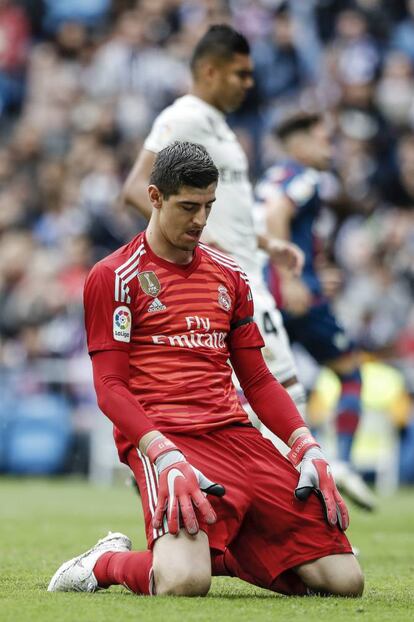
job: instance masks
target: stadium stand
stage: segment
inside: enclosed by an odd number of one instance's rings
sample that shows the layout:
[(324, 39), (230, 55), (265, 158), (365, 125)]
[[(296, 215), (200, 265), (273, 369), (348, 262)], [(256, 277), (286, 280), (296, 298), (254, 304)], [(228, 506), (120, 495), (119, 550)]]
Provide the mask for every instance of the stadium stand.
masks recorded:
[[(63, 410), (69, 408), (72, 433), (78, 438), (93, 431), (97, 413), (92, 385), (78, 371), (87, 367), (82, 314), (82, 287), (89, 267), (146, 225), (118, 204), (121, 185), (156, 114), (186, 90), (189, 80), (187, 61), (194, 43), (210, 23), (230, 22), (249, 36), (256, 65), (256, 86), (243, 107), (230, 118), (249, 156), (252, 171), (256, 176), (279, 155), (279, 148), (269, 130), (287, 108), (300, 105), (305, 110), (323, 110), (329, 115), (336, 146), (334, 172), (326, 178), (327, 194), (337, 198), (328, 202), (318, 227), (324, 284), (349, 332), (362, 343), (369, 357), (394, 367), (410, 400), (414, 392), (414, 53), (414, 3), (409, 1), (362, 0), (313, 2), (265, 0), (180, 2), (176, 0), (42, 0), (0, 0), (0, 293), (0, 386), (8, 389), (0, 413), (0, 469), (14, 470), (4, 459), (5, 435), (9, 433), (8, 413), (30, 398), (51, 402), (58, 394)], [(400, 438), (402, 479), (414, 483), (413, 401), (404, 416), (394, 423), (395, 434)], [(72, 459), (49, 468), (73, 470), (82, 458), (74, 454)]]

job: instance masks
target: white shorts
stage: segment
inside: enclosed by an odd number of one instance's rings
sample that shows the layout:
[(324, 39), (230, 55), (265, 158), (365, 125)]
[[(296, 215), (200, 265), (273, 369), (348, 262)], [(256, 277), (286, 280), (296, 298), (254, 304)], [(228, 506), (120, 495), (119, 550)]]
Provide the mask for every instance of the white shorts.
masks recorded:
[(253, 297), (255, 313), (255, 320), (259, 328), (265, 343), (265, 347), (262, 351), (267, 364), (270, 370), (280, 383), (283, 383), (297, 375), (297, 371), (289, 341), (283, 322), (281, 314), (277, 308), (272, 296), (265, 286), (264, 281), (256, 281), (250, 283)]

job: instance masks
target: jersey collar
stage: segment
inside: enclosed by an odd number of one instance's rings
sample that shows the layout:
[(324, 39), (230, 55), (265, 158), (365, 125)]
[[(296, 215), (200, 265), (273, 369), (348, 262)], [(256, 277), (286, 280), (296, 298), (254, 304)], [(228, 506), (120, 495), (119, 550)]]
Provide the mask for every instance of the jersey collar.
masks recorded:
[(226, 119), (225, 118), (225, 114), (215, 107), (208, 103), (204, 100), (197, 96), (192, 94), (189, 94), (185, 96), (188, 100), (192, 101), (199, 106), (204, 108), (208, 112), (215, 115), (222, 120)]
[(146, 237), (146, 233), (144, 233), (143, 240), (148, 258), (155, 263), (171, 272), (187, 278), (196, 270), (200, 263), (202, 254), (200, 248), (197, 246), (194, 251), (193, 257), (190, 263), (183, 265), (168, 261), (156, 255), (151, 249)]

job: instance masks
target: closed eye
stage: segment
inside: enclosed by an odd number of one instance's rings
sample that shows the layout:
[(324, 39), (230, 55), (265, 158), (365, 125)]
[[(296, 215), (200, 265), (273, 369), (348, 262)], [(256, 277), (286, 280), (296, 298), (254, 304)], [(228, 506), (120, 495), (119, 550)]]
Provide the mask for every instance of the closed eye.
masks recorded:
[[(180, 205), (185, 211), (189, 212), (198, 210), (199, 208), (203, 206), (197, 203), (185, 202), (181, 202)], [(206, 204), (206, 209), (211, 210), (214, 201), (213, 201), (210, 202)]]

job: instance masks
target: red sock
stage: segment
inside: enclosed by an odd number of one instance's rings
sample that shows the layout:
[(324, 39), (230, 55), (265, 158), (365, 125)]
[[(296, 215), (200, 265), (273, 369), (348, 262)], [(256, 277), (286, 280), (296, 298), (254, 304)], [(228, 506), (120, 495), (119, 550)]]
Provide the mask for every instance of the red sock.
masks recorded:
[(152, 571), (152, 551), (147, 551), (141, 552), (108, 552), (102, 555), (97, 561), (93, 571), (99, 586), (105, 588), (111, 585), (124, 585), (133, 592), (139, 594), (148, 595), (152, 593), (150, 582)]
[(220, 551), (212, 552), (211, 556), (212, 572), (212, 576), (230, 576), (229, 571), (225, 564), (224, 559), (224, 553)]

